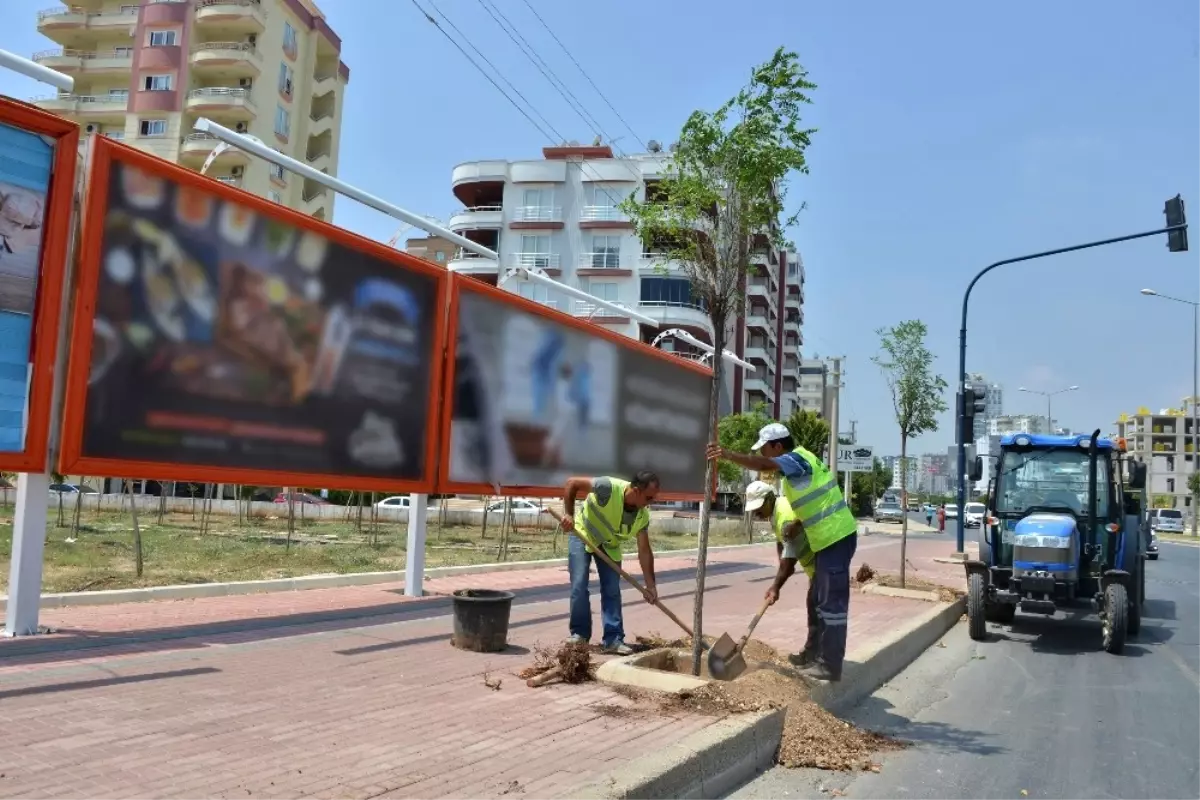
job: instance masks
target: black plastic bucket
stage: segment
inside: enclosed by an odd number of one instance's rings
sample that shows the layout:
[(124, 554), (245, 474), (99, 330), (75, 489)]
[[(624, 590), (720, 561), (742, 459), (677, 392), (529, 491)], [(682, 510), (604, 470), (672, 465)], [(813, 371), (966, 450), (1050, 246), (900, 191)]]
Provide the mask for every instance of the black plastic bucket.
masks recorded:
[(452, 645), (461, 649), (478, 652), (498, 652), (507, 649), (507, 637), (513, 593), (505, 591), (480, 589), (462, 589), (452, 593), (454, 626)]

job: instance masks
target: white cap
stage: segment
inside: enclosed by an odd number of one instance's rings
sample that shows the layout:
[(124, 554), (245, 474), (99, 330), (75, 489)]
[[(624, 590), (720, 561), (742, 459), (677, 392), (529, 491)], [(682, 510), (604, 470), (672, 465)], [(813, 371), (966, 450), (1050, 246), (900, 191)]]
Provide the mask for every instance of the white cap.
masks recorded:
[(767, 483), (762, 481), (754, 481), (747, 486), (745, 494), (745, 503), (744, 507), (747, 512), (751, 512), (760, 508), (765, 502), (768, 497), (774, 495), (775, 491), (774, 487)]
[(758, 451), (768, 442), (786, 438), (791, 435), (789, 429), (784, 425), (778, 422), (774, 422), (766, 425), (760, 429), (757, 441), (751, 449), (754, 451)]

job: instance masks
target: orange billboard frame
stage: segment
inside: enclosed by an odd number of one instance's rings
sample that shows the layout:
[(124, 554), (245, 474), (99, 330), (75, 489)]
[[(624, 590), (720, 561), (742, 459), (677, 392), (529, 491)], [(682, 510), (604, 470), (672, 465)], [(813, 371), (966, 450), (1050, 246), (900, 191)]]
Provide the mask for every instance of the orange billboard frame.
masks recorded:
[(434, 278), (436, 308), (444, 308), (449, 295), (449, 273), (423, 260), (202, 175), (104, 137), (97, 137), (93, 143), (71, 335), (71, 353), (67, 369), (59, 471), (65, 473), (222, 483), (297, 486), (404, 493), (430, 493), (435, 490), (438, 438), (436, 434), (441, 403), (436, 388), (443, 385), (442, 372), (445, 338), (445, 315), (431, 313), (433, 334), (429, 349), (431, 390), (424, 406), (430, 434), (425, 437), (422, 480), (410, 480), (253, 468), (223, 467), (89, 457), (82, 454), (95, 315), (112, 163), (119, 162), (228, 201), (244, 205), (266, 217), (276, 219), (397, 266)]
[[(462, 292), (470, 291), (590, 335), (605, 339), (622, 347), (635, 350), (678, 367), (683, 367), (711, 379), (714, 372), (698, 364), (652, 347), (644, 343), (613, 332), (601, 326), (559, 311), (518, 295), (460, 274), (452, 274), (446, 331), (447, 343), (443, 379), (443, 413), (440, 422), (439, 448), (442, 455), (438, 470), (438, 492), (449, 493), (493, 495), (496, 488), (490, 484), (454, 481), (449, 478), (449, 460), (458, 335), (458, 308)], [(562, 489), (539, 486), (501, 486), (504, 496), (559, 497)], [(695, 493), (661, 493), (659, 499), (691, 501), (702, 500), (704, 495), (703, 491)]]
[(54, 374), (62, 312), (63, 288), (69, 251), (80, 131), (78, 125), (24, 103), (0, 96), (0, 122), (25, 131), (53, 138), (55, 142), (53, 165), (43, 216), (44, 221), (34, 300), (29, 360), (32, 370), (26, 394), (26, 418), (23, 450), (0, 453), (0, 470), (42, 474), (48, 467), (49, 439), (54, 390)]

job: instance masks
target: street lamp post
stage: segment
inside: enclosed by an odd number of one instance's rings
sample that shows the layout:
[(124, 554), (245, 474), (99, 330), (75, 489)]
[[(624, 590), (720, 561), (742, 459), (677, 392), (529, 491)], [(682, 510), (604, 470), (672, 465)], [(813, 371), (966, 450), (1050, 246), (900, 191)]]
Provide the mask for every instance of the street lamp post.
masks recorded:
[[(1194, 325), (1193, 336), (1193, 392), (1191, 402), (1192, 432), (1192, 452), (1193, 474), (1200, 469), (1200, 414), (1198, 410), (1200, 395), (1200, 338), (1200, 302), (1187, 300), (1160, 293), (1152, 289), (1143, 288), (1141, 294), (1178, 302), (1191, 306), (1193, 310)], [(1193, 536), (1200, 535), (1200, 508), (1196, 507), (1194, 495), (1193, 498), (1191, 519)]]
[(1047, 406), (1047, 422), (1050, 429), (1048, 432), (1052, 434), (1054, 431), (1053, 421), (1051, 411), (1051, 405), (1052, 397), (1058, 394), (1078, 390), (1079, 386), (1074, 385), (1050, 392), (1029, 389), (1025, 387), (1018, 387), (1018, 391), (1023, 392), (1041, 395), (1046, 398)]

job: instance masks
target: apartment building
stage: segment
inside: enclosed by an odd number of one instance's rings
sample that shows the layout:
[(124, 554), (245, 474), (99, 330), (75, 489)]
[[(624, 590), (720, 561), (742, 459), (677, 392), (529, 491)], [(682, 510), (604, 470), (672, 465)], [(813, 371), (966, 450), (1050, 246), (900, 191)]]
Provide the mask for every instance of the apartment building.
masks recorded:
[(1045, 415), (1029, 414), (1007, 415), (1001, 414), (987, 420), (987, 436), (999, 436), (1012, 433), (1048, 434), (1054, 432), (1048, 419)]
[[(677, 328), (708, 344), (716, 335), (701, 299), (695, 296), (679, 265), (666, 259), (652, 242), (642, 242), (619, 207), (626, 197), (654, 197), (668, 160), (659, 148), (647, 154), (615, 157), (610, 146), (571, 143), (543, 149), (543, 159), (473, 161), (458, 165), (452, 172), (452, 191), (463, 207), (451, 215), (448, 228), (499, 253), (498, 261), (459, 249), (450, 263), (452, 269), (648, 343), (664, 332)], [(755, 365), (755, 370), (731, 369), (723, 394), (722, 411), (742, 411), (762, 402), (777, 417), (795, 407), (800, 375), (805, 274), (803, 262), (794, 251), (773, 249), (765, 235), (752, 252), (745, 284), (746, 305), (726, 333), (726, 348)], [(602, 299), (636, 311), (657, 321), (657, 328), (508, 274), (517, 267), (543, 270), (546, 275)], [(681, 339), (665, 337), (659, 346), (694, 358), (700, 354)]]
[(1188, 490), (1188, 480), (1197, 467), (1196, 443), (1191, 405), (1196, 399), (1185, 398), (1180, 407), (1160, 409), (1159, 413), (1151, 413), (1150, 408), (1142, 407), (1133, 414), (1122, 413), (1116, 421), (1116, 435), (1125, 438), (1129, 454), (1148, 465), (1147, 491), (1156, 507), (1181, 509), (1188, 518), (1194, 513), (1191, 496)]
[(823, 417), (827, 417), (829, 412), (829, 387), (828, 383), (829, 365), (825, 360), (814, 358), (801, 358), (799, 362), (799, 378), (795, 401), (797, 409), (815, 412)]
[(423, 237), (408, 238), (405, 243), (405, 253), (445, 266), (453, 259), (458, 248), (451, 241), (435, 235), (430, 235)]
[[(219, 143), (214, 137), (193, 131), (193, 123), (201, 116), (258, 139), (281, 152), (328, 174), (336, 174), (343, 97), (350, 70), (340, 59), (341, 42), (312, 0), (72, 0), (72, 5), (40, 11), (36, 28), (61, 47), (33, 54), (33, 61), (75, 78), (75, 92), (33, 99), (37, 106), (77, 121), (87, 133), (106, 135), (184, 166), (200, 170)], [(223, 150), (208, 168), (208, 175), (324, 220), (332, 219), (333, 192), (233, 148)]]

